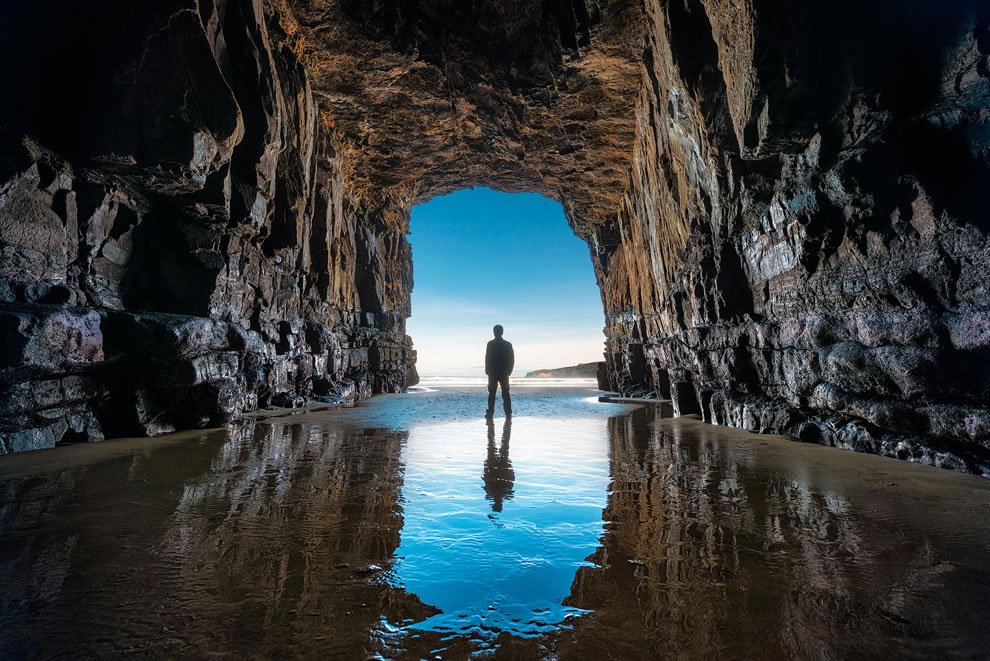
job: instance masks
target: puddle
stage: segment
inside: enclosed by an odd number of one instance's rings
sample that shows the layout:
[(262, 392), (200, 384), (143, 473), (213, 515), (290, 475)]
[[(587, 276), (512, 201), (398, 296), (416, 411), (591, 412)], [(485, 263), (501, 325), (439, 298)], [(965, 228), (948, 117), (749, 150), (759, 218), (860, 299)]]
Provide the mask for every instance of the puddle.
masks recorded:
[(659, 408), (600, 403), (587, 389), (525, 389), (513, 397), (518, 416), (484, 421), (485, 393), (479, 389), (442, 389), (380, 398), (358, 407), (246, 423), (238, 428), (141, 441), (108, 442), (0, 459), (0, 654), (3, 658), (178, 656), (453, 658), (502, 654), (519, 658), (752, 657), (979, 657), (990, 643), (985, 624), (990, 581), (990, 487), (985, 479), (662, 416)]

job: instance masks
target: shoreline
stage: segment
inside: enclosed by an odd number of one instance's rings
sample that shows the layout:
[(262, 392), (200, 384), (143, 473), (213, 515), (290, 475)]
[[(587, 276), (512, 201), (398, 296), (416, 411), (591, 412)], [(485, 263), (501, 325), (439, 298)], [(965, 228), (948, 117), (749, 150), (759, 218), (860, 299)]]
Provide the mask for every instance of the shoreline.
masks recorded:
[[(487, 395), (478, 387), (375, 397), (353, 407), (314, 410), (246, 421), (236, 427), (98, 444), (35, 456), (19, 480), (2, 474), (6, 529), (0, 560), (9, 568), (0, 585), (12, 605), (0, 645), (54, 656), (70, 649), (83, 656), (116, 657), (139, 649), (152, 656), (233, 655), (350, 657), (372, 650), (384, 658), (467, 657), (502, 646), (520, 658), (622, 656), (660, 644), (664, 655), (702, 657), (717, 649), (736, 657), (795, 655), (790, 631), (815, 629), (804, 656), (873, 656), (885, 649), (911, 656), (949, 650), (964, 656), (986, 643), (981, 573), (986, 565), (990, 484), (946, 471), (713, 425), (689, 416), (667, 417), (662, 406), (602, 402), (596, 389), (520, 390), (517, 416), (484, 421), (479, 410)], [(107, 621), (125, 635), (108, 648)], [(53, 588), (37, 597), (39, 583)]]
[[(284, 407), (258, 410), (246, 413), (241, 419), (225, 426), (177, 431), (153, 437), (122, 437), (0, 455), (0, 482), (143, 454), (182, 443), (205, 442), (229, 436), (247, 424), (292, 424), (294, 419), (300, 423), (333, 422), (347, 428), (378, 424), (384, 429), (397, 429), (387, 418), (376, 415), (383, 401), (396, 398), (428, 396), (439, 393), (476, 393), (479, 403), (484, 401), (486, 386), (472, 382), (417, 385), (402, 393), (379, 393), (365, 399), (335, 403), (314, 402), (295, 408)], [(660, 407), (660, 419), (689, 421), (721, 431), (712, 432), (752, 442), (769, 438), (785, 440), (796, 447), (810, 446), (837, 451), (856, 457), (868, 457), (987, 480), (990, 476), (841, 447), (805, 441), (790, 435), (758, 432), (704, 421), (697, 413), (674, 417), (671, 400), (629, 397), (623, 397), (617, 393), (599, 390), (596, 385), (582, 383), (585, 379), (562, 379), (565, 383), (535, 383), (546, 379), (539, 377), (522, 383), (513, 382), (513, 386), (526, 393), (564, 395), (568, 390), (584, 393), (602, 404), (627, 407), (626, 411), (617, 412), (610, 415), (623, 415), (637, 407)], [(334, 420), (324, 417), (330, 412), (353, 411)], [(480, 414), (459, 414), (452, 419), (483, 418)], [(497, 405), (496, 420), (503, 417)], [(525, 413), (517, 411), (513, 418), (522, 417)]]

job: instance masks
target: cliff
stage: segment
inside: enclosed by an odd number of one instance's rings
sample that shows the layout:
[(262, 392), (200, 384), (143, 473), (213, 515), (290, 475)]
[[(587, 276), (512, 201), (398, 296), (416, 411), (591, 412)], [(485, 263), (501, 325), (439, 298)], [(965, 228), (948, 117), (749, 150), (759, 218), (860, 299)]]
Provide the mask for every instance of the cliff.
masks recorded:
[(612, 380), (621, 390), (669, 392), (679, 412), (698, 412), (712, 422), (759, 431), (785, 432), (805, 440), (977, 472), (990, 471), (990, 389), (988, 315), (990, 200), (990, 76), (990, 10), (985, 3), (868, 2), (808, 3), (660, 2), (646, 2), (648, 29), (631, 178), (620, 211), (590, 238), (605, 305)]
[(51, 54), (4, 73), (8, 102), (3, 109), (7, 136), (0, 162), (0, 325), (3, 341), (0, 406), (0, 453), (47, 447), (61, 441), (99, 440), (107, 436), (162, 433), (179, 428), (222, 424), (267, 404), (292, 405), (303, 398), (346, 399), (399, 390), (416, 381), (411, 340), (404, 334), (412, 278), (405, 232), (378, 209), (358, 203), (343, 178), (339, 147), (324, 123), (291, 33), (279, 11), (260, 2), (208, 1), (146, 4), (43, 2), (17, 8), (17, 34), (4, 34), (4, 53), (24, 43), (43, 43)]
[(573, 366), (547, 369), (541, 369), (529, 372), (525, 376), (528, 378), (596, 378), (598, 373), (598, 363), (584, 363)]
[(508, 1), (193, 0), (148, 3), (40, 1), (14, 9), (0, 41), (4, 56), (39, 53), (4, 72), (6, 141), (0, 173), (0, 290), (3, 342), (0, 442), (6, 452), (82, 439), (224, 422), (257, 405), (400, 390), (415, 381), (414, 352), (406, 334), (412, 259), (405, 237), (411, 205), (468, 185), (540, 192), (562, 202), (573, 230), (587, 241), (605, 306), (609, 386), (626, 394), (658, 393), (713, 422), (976, 472), (990, 472), (990, 315), (988, 255), (990, 159), (990, 9), (976, 0), (785, 3), (778, 0)]

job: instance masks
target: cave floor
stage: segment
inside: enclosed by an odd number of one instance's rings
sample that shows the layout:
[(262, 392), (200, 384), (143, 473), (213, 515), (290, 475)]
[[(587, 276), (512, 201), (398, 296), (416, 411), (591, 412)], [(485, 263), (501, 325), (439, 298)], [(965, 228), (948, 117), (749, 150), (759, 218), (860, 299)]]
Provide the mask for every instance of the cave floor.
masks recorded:
[(72, 446), (0, 459), (0, 658), (170, 657), (459, 658), (649, 658), (976, 657), (990, 647), (990, 527), (990, 481), (922, 466), (664, 417), (661, 408), (600, 403), (592, 390), (523, 388), (514, 391), (515, 418), (485, 423), (482, 389), (450, 388), (374, 398), (358, 407), (253, 421), (228, 429)]

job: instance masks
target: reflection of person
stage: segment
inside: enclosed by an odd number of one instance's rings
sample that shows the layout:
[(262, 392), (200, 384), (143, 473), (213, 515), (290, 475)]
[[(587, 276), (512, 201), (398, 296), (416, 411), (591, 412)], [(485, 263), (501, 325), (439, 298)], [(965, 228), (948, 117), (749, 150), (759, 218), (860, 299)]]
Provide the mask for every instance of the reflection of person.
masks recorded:
[(500, 325), (494, 325), (493, 330), (495, 338), (487, 343), (485, 362), (485, 372), (488, 377), (488, 403), (486, 417), (491, 418), (494, 414), (494, 409), (497, 387), (501, 387), (503, 407), (506, 416), (511, 416), (512, 412), (509, 388), (509, 377), (514, 367), (514, 354), (512, 344), (502, 338), (504, 328)]
[(514, 473), (509, 456), (509, 443), (511, 431), (511, 419), (506, 419), (503, 423), (500, 448), (496, 448), (495, 437), (495, 428), (493, 420), (489, 419), (487, 423), (488, 433), (488, 442), (487, 457), (484, 464), (484, 486), (488, 500), (492, 501), (491, 507), (493, 512), (501, 512), (503, 500), (509, 499), (513, 496)]

